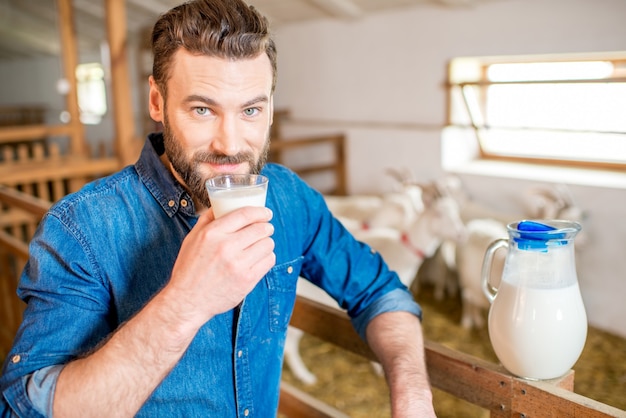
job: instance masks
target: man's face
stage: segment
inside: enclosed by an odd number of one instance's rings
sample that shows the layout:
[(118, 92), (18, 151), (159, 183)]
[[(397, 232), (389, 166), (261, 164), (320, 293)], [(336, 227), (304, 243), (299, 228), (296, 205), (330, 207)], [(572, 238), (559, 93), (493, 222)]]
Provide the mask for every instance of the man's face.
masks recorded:
[(269, 132), (272, 121), (273, 107), (271, 91), (272, 81), (272, 70), (267, 54), (261, 54), (255, 58), (243, 60), (229, 60), (192, 54), (181, 48), (175, 55), (167, 90), (167, 96), (165, 100), (152, 80), (150, 92), (150, 112), (153, 119), (163, 123), (165, 151), (174, 174), (189, 190), (194, 199), (208, 207), (208, 198), (204, 185), (206, 179), (221, 174), (258, 172), (264, 164), (269, 146)]

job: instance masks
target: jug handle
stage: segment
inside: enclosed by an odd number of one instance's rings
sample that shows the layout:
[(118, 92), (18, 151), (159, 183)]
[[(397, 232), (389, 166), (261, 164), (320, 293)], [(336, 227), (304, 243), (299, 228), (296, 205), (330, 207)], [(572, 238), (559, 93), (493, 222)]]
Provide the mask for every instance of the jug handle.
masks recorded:
[(504, 239), (499, 239), (492, 242), (486, 251), (482, 267), (482, 288), (483, 292), (491, 304), (494, 300), (497, 292), (497, 288), (493, 287), (489, 282), (493, 260), (494, 255), (497, 250), (501, 248), (506, 248), (508, 251), (508, 240)]

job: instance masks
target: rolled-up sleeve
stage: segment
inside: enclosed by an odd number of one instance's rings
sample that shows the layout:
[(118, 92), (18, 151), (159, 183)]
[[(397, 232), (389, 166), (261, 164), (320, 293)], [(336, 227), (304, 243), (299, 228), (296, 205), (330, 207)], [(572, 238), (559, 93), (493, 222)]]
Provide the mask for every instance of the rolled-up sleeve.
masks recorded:
[(353, 325), (363, 340), (366, 340), (365, 334), (367, 326), (374, 317), (385, 312), (404, 311), (409, 312), (415, 315), (421, 320), (422, 318), (422, 312), (421, 308), (414, 300), (410, 293), (403, 289), (395, 289), (379, 298), (362, 311), (359, 315), (351, 319)]
[(13, 417), (52, 417), (52, 404), (57, 380), (59, 374), (63, 367), (59, 365), (43, 368), (29, 375), (23, 376), (14, 381), (2, 391), (2, 401), (0, 417), (4, 418)]
[[(108, 299), (105, 286), (93, 275), (89, 258), (82, 249), (79, 240), (74, 239), (61, 222), (55, 217), (47, 215), (31, 241), (29, 249), (31, 256), (23, 271), (17, 292), (19, 297), (27, 303), (22, 323), (15, 337), (13, 346), (4, 364), (0, 378), (0, 417), (32, 417), (51, 416), (52, 403), (58, 375), (64, 364), (91, 349), (112, 331), (107, 318), (106, 306)], [(56, 243), (56, 248), (51, 247), (50, 242)]]

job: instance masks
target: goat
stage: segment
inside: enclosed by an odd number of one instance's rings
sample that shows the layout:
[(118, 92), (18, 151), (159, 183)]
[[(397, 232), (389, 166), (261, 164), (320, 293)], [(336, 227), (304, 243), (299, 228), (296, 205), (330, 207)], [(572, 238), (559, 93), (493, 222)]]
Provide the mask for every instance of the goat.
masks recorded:
[(400, 189), (380, 195), (324, 196), (327, 205), (334, 216), (342, 220), (347, 229), (353, 231), (365, 228), (371, 228), (388, 227), (402, 230), (408, 227), (419, 213), (423, 210), (422, 186), (412, 181), (409, 175), (388, 168), (386, 172), (397, 181)]
[[(482, 264), (487, 249), (492, 242), (501, 238), (507, 239), (507, 228), (501, 222), (490, 219), (473, 219), (466, 224), (468, 239), (460, 245), (456, 245), (455, 256), (456, 268), (461, 291), (462, 311), (461, 326), (466, 329), (477, 328), (482, 328), (484, 324), (483, 312), (489, 308), (489, 302), (482, 291)], [(498, 284), (503, 269), (505, 252), (497, 251), (494, 256), (492, 271), (492, 278), (489, 283)]]
[[(403, 284), (410, 288), (419, 267), (424, 257), (431, 256), (444, 239), (456, 241), (461, 241), (465, 239), (465, 226), (461, 220), (456, 202), (452, 198), (444, 196), (424, 201), (424, 209), (413, 221), (409, 228), (403, 231), (391, 228), (381, 228), (359, 229), (354, 231), (355, 238), (367, 244), (381, 255), (391, 269), (397, 272)], [(299, 342), (303, 334), (300, 330), (290, 327), (287, 334), (287, 340), (285, 346), (285, 360), (296, 377), (306, 384), (312, 384), (317, 380), (303, 362), (299, 353)], [(335, 308), (340, 309), (336, 302), (323, 291), (305, 280), (298, 280), (297, 294), (311, 298)], [(379, 371), (379, 366), (374, 367)]]
[[(583, 224), (586, 217), (585, 211), (575, 204), (572, 194), (566, 186), (561, 185), (551, 187), (543, 186), (538, 186), (527, 189), (524, 195), (524, 204), (526, 213), (529, 218), (538, 219), (561, 219), (575, 221)], [(587, 239), (587, 235), (583, 229), (575, 238), (576, 250), (581, 249), (585, 244)]]

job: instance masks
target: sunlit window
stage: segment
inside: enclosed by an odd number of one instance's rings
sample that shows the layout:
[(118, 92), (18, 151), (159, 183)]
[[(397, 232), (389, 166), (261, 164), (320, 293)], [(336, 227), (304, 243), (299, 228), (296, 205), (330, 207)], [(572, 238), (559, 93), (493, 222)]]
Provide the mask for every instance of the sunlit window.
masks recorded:
[(623, 168), (626, 164), (626, 52), (604, 56), (567, 58), (563, 57), (499, 58), (461, 58), (452, 62), (450, 68), (450, 125), (465, 126), (474, 130), (483, 158), (502, 158), (614, 168)]
[(76, 71), (78, 100), (81, 122), (85, 124), (99, 124), (102, 118), (106, 113), (107, 109), (106, 94), (106, 90), (104, 80), (104, 70), (101, 64), (97, 63), (78, 64)]

